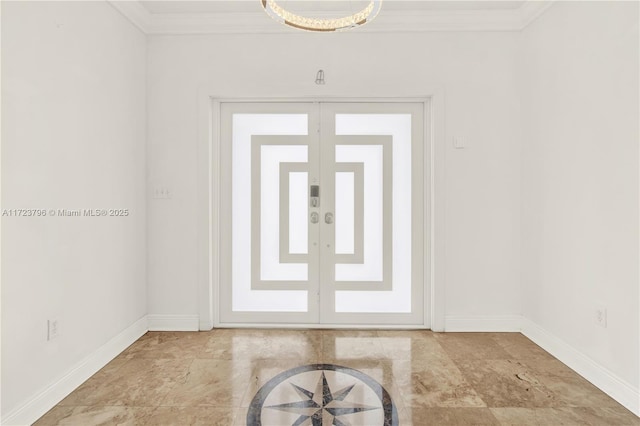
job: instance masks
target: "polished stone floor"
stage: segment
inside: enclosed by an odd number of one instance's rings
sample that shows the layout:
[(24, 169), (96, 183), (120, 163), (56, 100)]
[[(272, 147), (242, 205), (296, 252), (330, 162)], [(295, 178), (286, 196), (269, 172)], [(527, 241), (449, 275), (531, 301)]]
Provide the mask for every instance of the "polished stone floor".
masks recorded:
[[(326, 423), (372, 426), (381, 419), (380, 396), (367, 382), (379, 384), (389, 394), (400, 425), (640, 425), (640, 419), (519, 333), (434, 333), (426, 331), (275, 330), (219, 329), (209, 332), (148, 332), (39, 420), (35, 425), (246, 425), (249, 406), (255, 411), (258, 391), (264, 398), (262, 423), (280, 426), (298, 424), (316, 425), (318, 416)], [(314, 364), (347, 367), (342, 371), (299, 370), (295, 367)], [(324, 409), (325, 405), (345, 408)], [(355, 413), (353, 407), (365, 407)]]

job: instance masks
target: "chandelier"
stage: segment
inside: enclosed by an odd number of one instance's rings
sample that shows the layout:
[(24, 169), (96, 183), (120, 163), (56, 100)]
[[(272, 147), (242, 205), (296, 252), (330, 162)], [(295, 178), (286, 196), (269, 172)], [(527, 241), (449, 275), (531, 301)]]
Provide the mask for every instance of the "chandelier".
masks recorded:
[(338, 18), (326, 19), (300, 16), (285, 9), (274, 0), (261, 0), (262, 5), (265, 10), (272, 18), (281, 23), (297, 29), (309, 31), (327, 32), (347, 30), (361, 26), (369, 22), (375, 18), (381, 7), (382, 0), (371, 0), (367, 6), (363, 9), (350, 15)]

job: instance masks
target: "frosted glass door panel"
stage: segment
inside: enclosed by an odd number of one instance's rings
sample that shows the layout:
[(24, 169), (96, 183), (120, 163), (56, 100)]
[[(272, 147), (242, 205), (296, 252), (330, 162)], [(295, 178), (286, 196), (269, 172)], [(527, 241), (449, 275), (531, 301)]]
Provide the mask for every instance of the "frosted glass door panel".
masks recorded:
[[(365, 162), (364, 193), (364, 256), (365, 262), (361, 265), (346, 265), (336, 264), (335, 281), (348, 280), (355, 281), (366, 276), (368, 281), (382, 281), (383, 266), (391, 267), (389, 290), (365, 292), (350, 290), (345, 291), (337, 290), (335, 296), (335, 312), (404, 313), (411, 312), (412, 306), (412, 129), (411, 114), (336, 114), (335, 119), (335, 135), (390, 135), (392, 139), (390, 158), (383, 158), (383, 147), (379, 145), (369, 146), (356, 145), (336, 146), (336, 162), (346, 161), (350, 162), (361, 161)], [(389, 199), (392, 231), (391, 236), (390, 259), (383, 259), (382, 223), (383, 217), (382, 194), (385, 187), (382, 168), (385, 160), (390, 161), (391, 177), (387, 190), (391, 192)]]
[[(262, 281), (306, 281), (308, 277), (307, 263), (280, 263), (280, 217), (284, 209), (289, 209), (289, 225), (289, 247), (291, 251), (291, 235), (298, 235), (307, 232), (306, 212), (304, 214), (304, 220), (300, 220), (300, 212), (294, 210), (294, 215), (291, 215), (292, 200), (299, 209), (300, 204), (300, 189), (295, 193), (293, 200), (289, 190), (289, 206), (282, 206), (274, 200), (281, 200), (280, 187), (280, 165), (286, 163), (307, 163), (307, 145), (261, 145), (261, 177), (260, 182), (261, 186), (260, 237), (261, 248), (260, 277)], [(304, 184), (303, 195), (306, 208), (306, 177), (297, 181), (293, 180), (294, 185)], [(299, 225), (302, 221), (301, 228), (291, 232), (291, 218), (296, 218)], [(293, 181), (289, 178), (289, 187)], [(294, 245), (298, 243), (302, 241), (294, 241)], [(301, 244), (297, 244), (298, 252)], [(306, 245), (306, 237), (304, 241)]]
[(290, 172), (289, 178), (289, 253), (294, 254), (308, 254), (308, 172)]
[[(343, 264), (335, 263), (335, 280), (351, 282), (356, 281), (383, 281), (383, 147), (379, 145), (335, 145), (335, 157), (336, 163), (354, 163), (359, 162), (363, 164), (364, 174), (364, 215), (355, 219), (363, 222), (364, 232), (363, 238), (364, 254), (364, 262)], [(343, 212), (343, 199), (336, 196), (336, 226), (335, 230), (336, 238), (336, 254), (340, 254), (339, 249), (345, 244), (342, 240), (349, 237), (341, 234), (343, 225), (339, 228), (338, 226), (342, 220), (348, 221), (354, 216), (349, 212)], [(340, 189), (342, 181), (337, 177), (345, 173), (336, 173), (336, 194), (341, 194), (344, 189)], [(353, 246), (355, 240), (355, 234), (350, 240)], [(352, 201), (351, 206), (356, 204)], [(343, 219), (345, 213), (347, 217)], [(353, 229), (350, 234), (354, 234)]]
[(335, 228), (336, 240), (335, 239), (336, 254), (354, 254), (355, 244), (355, 174), (352, 172), (336, 172)]
[[(308, 147), (304, 138), (296, 138), (295, 135), (308, 135), (308, 114), (233, 114), (232, 143), (232, 311), (280, 312), (306, 312), (308, 308), (308, 292), (305, 284), (308, 278), (308, 263), (282, 263), (279, 258), (281, 239), (280, 212), (281, 165), (295, 163), (304, 164), (308, 163)], [(293, 179), (289, 179), (290, 190), (287, 195), (294, 201), (295, 207), (286, 206), (294, 224), (300, 225), (300, 185), (306, 185), (303, 172), (298, 172)], [(299, 281), (299, 290), (269, 288), (269, 284)], [(299, 253), (303, 253), (304, 236), (297, 240), (289, 240), (289, 248), (293, 247)], [(306, 220), (299, 233), (307, 233)], [(297, 235), (289, 229), (288, 235)]]

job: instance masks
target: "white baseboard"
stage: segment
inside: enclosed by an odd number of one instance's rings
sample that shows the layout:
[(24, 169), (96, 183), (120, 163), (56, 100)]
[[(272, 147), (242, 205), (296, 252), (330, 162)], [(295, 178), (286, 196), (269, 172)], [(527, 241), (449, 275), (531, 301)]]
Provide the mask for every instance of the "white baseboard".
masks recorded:
[(522, 315), (494, 315), (492, 316), (480, 315), (474, 316), (445, 316), (445, 332), (521, 332)]
[(615, 374), (546, 330), (529, 320), (523, 318), (522, 325), (522, 333), (531, 340), (593, 384), (635, 414), (640, 417), (640, 390), (619, 377)]
[(144, 334), (148, 330), (147, 317), (144, 316), (110, 340), (72, 368), (59, 379), (45, 387), (31, 398), (4, 416), (0, 423), (7, 426), (29, 425), (33, 423), (114, 358)]
[(148, 316), (148, 327), (149, 331), (199, 331), (200, 327), (199, 315), (161, 315), (153, 314)]
[(199, 331), (209, 331), (213, 329), (214, 327), (213, 321), (212, 321), (209, 319), (199, 319)]

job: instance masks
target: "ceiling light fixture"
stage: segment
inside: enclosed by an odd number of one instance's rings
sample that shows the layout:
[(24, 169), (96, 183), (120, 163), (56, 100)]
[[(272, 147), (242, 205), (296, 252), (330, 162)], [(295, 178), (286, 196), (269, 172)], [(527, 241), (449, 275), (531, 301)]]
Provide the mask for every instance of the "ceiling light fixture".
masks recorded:
[(294, 28), (308, 31), (327, 32), (347, 30), (361, 26), (373, 20), (377, 15), (381, 7), (382, 0), (371, 0), (367, 6), (358, 12), (352, 14), (341, 18), (326, 19), (300, 16), (285, 9), (274, 0), (261, 0), (262, 5), (265, 10), (272, 18), (281, 23)]

